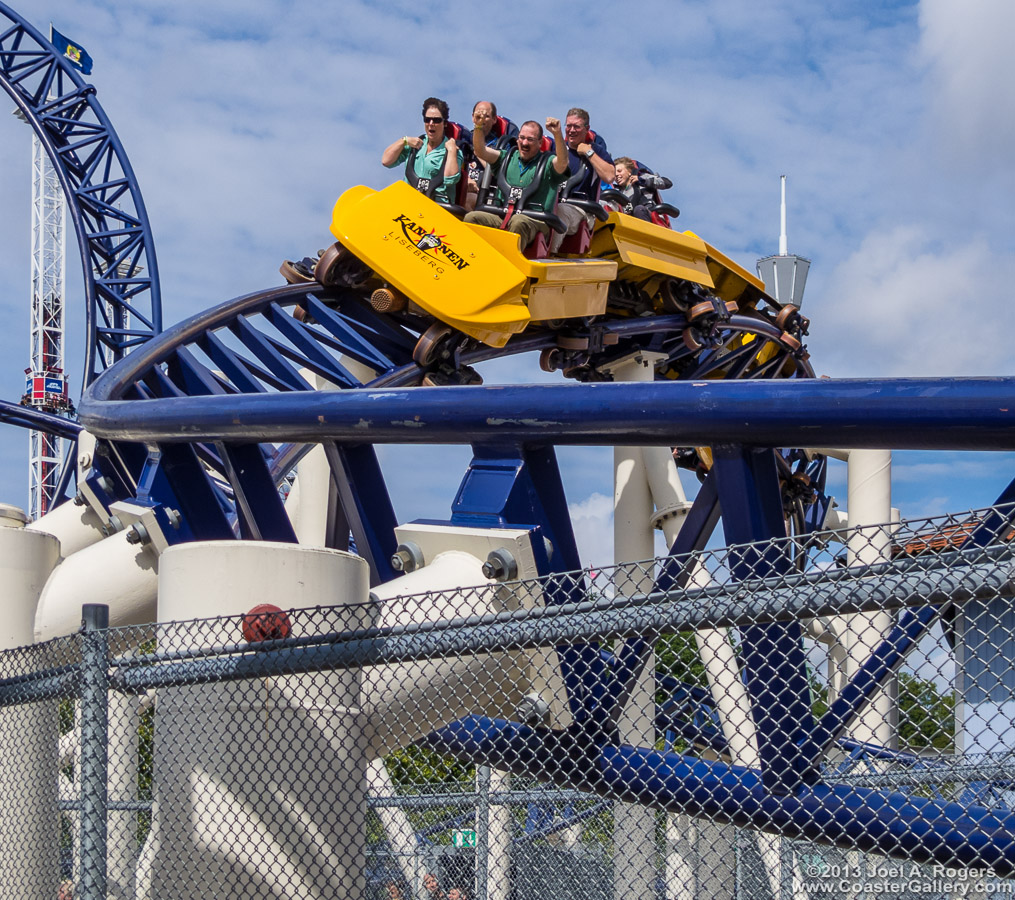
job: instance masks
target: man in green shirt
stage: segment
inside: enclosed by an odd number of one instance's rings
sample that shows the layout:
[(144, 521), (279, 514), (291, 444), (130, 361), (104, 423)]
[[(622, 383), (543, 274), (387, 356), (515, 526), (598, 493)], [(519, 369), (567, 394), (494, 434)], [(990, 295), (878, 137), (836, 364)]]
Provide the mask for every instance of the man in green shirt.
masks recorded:
[[(538, 176), (539, 181), (524, 200), (521, 209), (517, 209), (509, 197), (503, 197), (498, 189), (496, 205), (509, 207), (507, 230), (520, 235), (523, 250), (540, 233), (549, 238), (550, 227), (547, 223), (524, 214), (525, 209), (553, 214), (556, 200), (557, 188), (567, 179), (569, 159), (566, 144), (563, 139), (559, 119), (547, 117), (545, 126), (554, 138), (555, 152), (540, 151), (543, 130), (539, 123), (531, 120), (524, 123), (519, 130), (516, 149), (500, 150), (486, 145), (478, 128), (473, 140), (474, 152), (479, 159), (492, 166), (495, 182), (503, 165), (504, 179), (510, 189), (527, 190)], [(466, 214), (465, 222), (499, 228), (503, 226), (503, 218), (493, 213), (476, 210)]]

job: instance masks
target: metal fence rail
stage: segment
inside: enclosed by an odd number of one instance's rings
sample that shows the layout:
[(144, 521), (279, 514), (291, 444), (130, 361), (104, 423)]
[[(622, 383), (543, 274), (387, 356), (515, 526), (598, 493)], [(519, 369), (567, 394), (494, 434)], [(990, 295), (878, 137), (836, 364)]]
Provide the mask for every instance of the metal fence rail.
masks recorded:
[[(861, 536), (812, 535), (536, 579), (270, 614), (107, 629), (101, 607), (88, 607), (80, 634), (0, 654), (0, 876), (6, 897), (54, 898), (65, 880), (78, 898), (371, 897), (407, 900), (528, 900), (535, 897), (782, 898), (878, 896), (946, 897), (1015, 891), (1015, 659), (1010, 509), (866, 529)], [(878, 550), (877, 562), (859, 563), (863, 543)]]

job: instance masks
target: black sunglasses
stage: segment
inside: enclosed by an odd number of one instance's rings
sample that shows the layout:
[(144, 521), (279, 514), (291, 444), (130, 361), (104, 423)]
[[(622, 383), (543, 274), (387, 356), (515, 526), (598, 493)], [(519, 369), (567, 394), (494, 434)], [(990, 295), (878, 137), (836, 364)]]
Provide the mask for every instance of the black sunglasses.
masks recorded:
[(424, 116), (423, 119), (424, 123), (431, 124), (439, 124), (445, 121), (444, 120), (443, 117), (432, 117)]

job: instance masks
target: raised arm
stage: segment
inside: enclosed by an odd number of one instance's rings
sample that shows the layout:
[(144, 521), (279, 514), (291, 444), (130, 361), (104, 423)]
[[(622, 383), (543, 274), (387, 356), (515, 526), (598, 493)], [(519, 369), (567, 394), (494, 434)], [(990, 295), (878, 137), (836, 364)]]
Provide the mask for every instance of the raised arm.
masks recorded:
[(588, 158), (596, 174), (602, 181), (612, 184), (616, 176), (616, 168), (612, 163), (608, 162), (597, 154), (595, 153)]
[(583, 142), (578, 144), (575, 150), (579, 155), (586, 158), (597, 176), (604, 182), (613, 184), (616, 176), (616, 169), (613, 163), (608, 161), (600, 156), (595, 150), (595, 146), (588, 142)]
[(401, 154), (404, 148), (408, 147), (418, 149), (423, 143), (422, 139), (416, 136), (405, 136), (395, 141), (384, 150), (382, 154), (382, 165), (388, 168), (392, 168), (396, 165)]
[(559, 119), (551, 117), (547, 117), (546, 122), (546, 128), (550, 133), (554, 140), (555, 148), (555, 154), (553, 162), (554, 169), (558, 174), (562, 174), (569, 169), (569, 156), (566, 143), (562, 133), (561, 125)]
[(444, 168), (444, 176), (445, 180), (457, 177), (460, 173), (459, 152), (456, 142), (453, 138), (448, 138), (445, 143), (446, 153), (446, 158)]
[(474, 130), (473, 137), (473, 150), (477, 158), (489, 165), (495, 164), (500, 157), (500, 151), (492, 147), (487, 146), (485, 142), (485, 137), (480, 127), (477, 126)]

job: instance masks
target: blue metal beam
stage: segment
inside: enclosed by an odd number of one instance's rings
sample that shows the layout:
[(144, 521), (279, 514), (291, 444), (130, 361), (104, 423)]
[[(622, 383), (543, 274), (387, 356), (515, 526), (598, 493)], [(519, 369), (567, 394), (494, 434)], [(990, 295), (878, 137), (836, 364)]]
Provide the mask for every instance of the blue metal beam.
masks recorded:
[(83, 427), (75, 421), (31, 407), (22, 406), (14, 402), (0, 400), (0, 422), (16, 425), (22, 427), (46, 432), (75, 442)]
[(328, 442), (324, 447), (338, 495), (345, 521), (349, 525), (358, 552), (369, 564), (371, 587), (389, 581), (401, 574), (393, 569), (390, 561), (397, 547), (394, 531), (397, 521), (374, 449), (368, 445), (344, 447)]
[[(802, 628), (799, 622), (746, 625), (741, 628), (738, 654), (756, 728), (758, 750), (766, 789), (786, 792), (805, 782), (815, 782), (818, 777), (819, 756), (806, 754), (803, 749), (813, 730)], [(738, 582), (785, 575), (792, 568), (778, 476), (774, 450), (713, 445), (714, 466), (726, 540), (735, 546), (730, 555), (731, 575)]]
[(316, 442), (327, 441), (387, 443), (546, 443), (578, 445), (655, 444), (690, 446), (735, 443), (757, 446), (891, 447), (905, 449), (1015, 450), (1015, 378), (794, 380), (568, 384), (412, 389), (376, 389), (268, 394), (238, 401), (231, 397), (170, 398), (137, 403), (116, 399), (145, 369), (146, 346), (136, 367), (129, 361), (88, 389), (80, 404), (80, 420), (91, 432), (110, 439), (176, 441), (203, 439)]
[(235, 499), (241, 539), (265, 540), (289, 543), (296, 543), (297, 539), (259, 444), (225, 444), (219, 446), (219, 453)]
[[(478, 444), (453, 504), (451, 524), (468, 526), (530, 529), (534, 554), (540, 576), (547, 576), (543, 586), (544, 599), (547, 606), (580, 602), (585, 599), (585, 584), (582, 574), (574, 575), (581, 565), (554, 448), (545, 445), (496, 447), (488, 444)], [(607, 683), (598, 643), (557, 647), (571, 712), (577, 721), (589, 721), (587, 714), (595, 706)], [(543, 542), (544, 537), (551, 543), (549, 553)]]
[(928, 606), (917, 610), (905, 610), (887, 637), (877, 645), (816, 724), (814, 731), (807, 739), (810, 745), (803, 748), (804, 755), (814, 758), (821, 758), (829, 747), (842, 737), (851, 721), (869, 700), (903, 664), (908, 654), (928, 631), (938, 616), (938, 606)]
[(1015, 874), (1015, 814), (916, 797), (909, 794), (827, 783), (799, 786), (790, 793), (773, 793), (766, 788), (760, 772), (748, 768), (637, 747), (585, 742), (576, 736), (478, 716), (461, 719), (426, 737), (429, 746), (464, 760), (538, 778), (543, 781), (673, 813), (685, 813), (847, 849), (865, 851), (910, 861), (953, 866), (992, 867), (1000, 878)]

